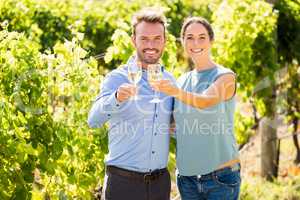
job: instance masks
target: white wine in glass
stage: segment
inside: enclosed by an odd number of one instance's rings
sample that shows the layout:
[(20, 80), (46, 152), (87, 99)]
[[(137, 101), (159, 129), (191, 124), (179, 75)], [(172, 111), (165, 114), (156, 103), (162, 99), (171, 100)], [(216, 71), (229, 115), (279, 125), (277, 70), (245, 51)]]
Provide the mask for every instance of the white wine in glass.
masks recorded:
[[(141, 63), (139, 62), (137, 62), (137, 65), (129, 65), (128, 68), (128, 78), (129, 82), (136, 86), (136, 88), (138, 83), (141, 79), (142, 75)], [(133, 100), (138, 100), (137, 93), (133, 98)]]
[[(148, 65), (147, 71), (148, 75), (148, 81), (152, 82), (153, 81), (157, 81), (162, 79), (162, 75), (161, 66), (160, 64), (152, 64)], [(158, 103), (162, 101), (159, 99), (157, 91), (155, 91), (155, 97), (149, 102), (152, 103)]]
[(143, 74), (139, 71), (137, 72), (128, 72), (128, 78), (130, 82), (131, 83), (135, 85), (135, 87), (140, 80), (142, 75)]

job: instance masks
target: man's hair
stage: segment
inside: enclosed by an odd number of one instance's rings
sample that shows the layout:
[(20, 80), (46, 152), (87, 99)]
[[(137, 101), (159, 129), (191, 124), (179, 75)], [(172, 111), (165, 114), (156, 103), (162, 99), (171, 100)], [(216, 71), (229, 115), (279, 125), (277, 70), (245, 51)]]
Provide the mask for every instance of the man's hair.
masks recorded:
[(199, 17), (188, 17), (184, 22), (181, 29), (181, 38), (182, 44), (185, 36), (185, 33), (188, 26), (194, 23), (198, 23), (203, 25), (207, 31), (209, 36), (210, 41), (213, 41), (214, 39), (214, 33), (211, 25), (205, 18)]
[(135, 13), (132, 18), (132, 34), (135, 35), (136, 33), (136, 26), (140, 23), (144, 21), (150, 23), (159, 23), (163, 25), (164, 29), (164, 35), (166, 31), (167, 22), (166, 17), (165, 17), (163, 12), (162, 9), (153, 7), (146, 7), (148, 8), (143, 8), (143, 9)]

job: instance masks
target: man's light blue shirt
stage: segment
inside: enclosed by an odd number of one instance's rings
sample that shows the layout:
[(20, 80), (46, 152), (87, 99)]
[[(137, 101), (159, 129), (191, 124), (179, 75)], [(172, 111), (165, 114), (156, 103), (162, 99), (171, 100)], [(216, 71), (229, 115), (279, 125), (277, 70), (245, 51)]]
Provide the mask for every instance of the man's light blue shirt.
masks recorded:
[[(88, 120), (89, 126), (93, 128), (101, 127), (104, 123), (108, 122), (109, 128), (109, 152), (105, 159), (106, 165), (113, 165), (122, 168), (142, 172), (147, 172), (167, 167), (169, 148), (169, 136), (170, 120), (172, 112), (174, 99), (161, 93), (157, 96), (163, 101), (159, 103), (150, 103), (151, 99), (154, 98), (154, 92), (149, 84), (147, 80), (147, 72), (143, 70), (141, 79), (138, 84), (138, 94), (139, 100), (130, 100), (120, 103), (117, 100), (115, 95), (119, 86), (124, 83), (129, 83), (127, 75), (127, 65), (137, 65), (133, 56), (125, 65), (118, 68), (109, 73), (102, 84), (100, 93), (96, 99), (89, 113)], [(162, 70), (164, 79), (172, 80), (175, 85), (175, 80), (172, 75), (164, 70)]]

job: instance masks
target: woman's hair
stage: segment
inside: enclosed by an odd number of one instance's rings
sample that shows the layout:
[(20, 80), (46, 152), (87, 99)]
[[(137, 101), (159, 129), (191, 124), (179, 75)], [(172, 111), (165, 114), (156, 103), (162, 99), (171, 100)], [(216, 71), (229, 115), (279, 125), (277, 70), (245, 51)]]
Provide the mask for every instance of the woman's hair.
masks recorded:
[(214, 33), (211, 25), (205, 18), (199, 17), (190, 17), (186, 18), (182, 26), (181, 31), (181, 39), (182, 43), (183, 43), (185, 35), (186, 30), (188, 26), (194, 23), (198, 23), (203, 25), (207, 31), (209, 36), (210, 41), (213, 41), (214, 39)]

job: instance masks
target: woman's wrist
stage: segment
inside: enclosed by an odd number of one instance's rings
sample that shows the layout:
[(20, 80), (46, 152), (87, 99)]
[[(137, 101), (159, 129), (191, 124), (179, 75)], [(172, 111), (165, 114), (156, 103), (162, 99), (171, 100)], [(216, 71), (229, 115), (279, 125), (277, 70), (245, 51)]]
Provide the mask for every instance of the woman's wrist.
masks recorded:
[(171, 96), (176, 97), (178, 97), (180, 94), (181, 90), (177, 87), (174, 86), (172, 89), (171, 94)]

